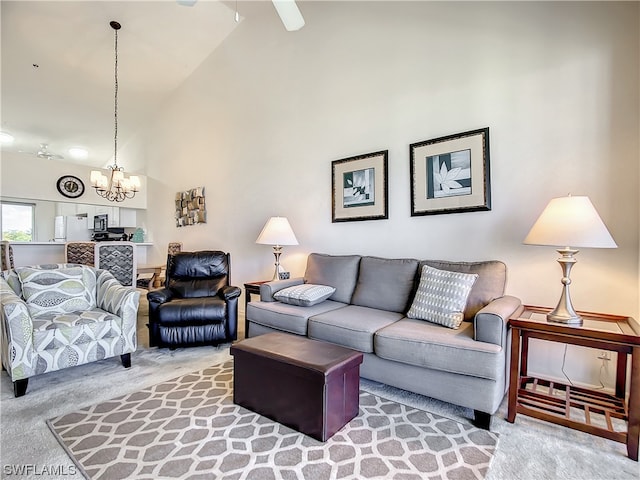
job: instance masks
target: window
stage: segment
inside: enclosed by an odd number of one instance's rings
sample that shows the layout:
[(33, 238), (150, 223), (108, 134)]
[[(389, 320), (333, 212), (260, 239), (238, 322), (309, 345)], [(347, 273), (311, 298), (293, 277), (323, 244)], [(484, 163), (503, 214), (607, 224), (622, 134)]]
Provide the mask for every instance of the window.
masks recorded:
[(15, 241), (23, 241), (28, 242), (33, 241), (34, 225), (34, 219), (35, 205), (26, 203), (1, 202), (1, 208), (0, 225), (2, 232), (2, 240)]

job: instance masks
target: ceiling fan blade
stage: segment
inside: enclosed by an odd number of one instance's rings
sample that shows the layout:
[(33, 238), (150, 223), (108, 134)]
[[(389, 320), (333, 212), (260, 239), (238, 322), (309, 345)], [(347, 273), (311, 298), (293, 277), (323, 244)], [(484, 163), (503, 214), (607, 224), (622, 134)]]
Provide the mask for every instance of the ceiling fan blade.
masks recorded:
[(39, 152), (35, 155), (40, 158), (44, 158), (48, 160), (56, 159), (57, 160), (61, 160), (65, 158), (61, 155), (47, 152)]
[(271, 0), (287, 31), (297, 31), (305, 25), (304, 19), (297, 5), (294, 0)]

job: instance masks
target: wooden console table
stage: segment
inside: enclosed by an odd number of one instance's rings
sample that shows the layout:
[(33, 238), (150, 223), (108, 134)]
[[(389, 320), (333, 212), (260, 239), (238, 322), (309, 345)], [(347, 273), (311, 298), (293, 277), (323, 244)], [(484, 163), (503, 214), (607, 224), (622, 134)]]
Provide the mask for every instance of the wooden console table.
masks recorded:
[[(509, 319), (509, 325), (512, 330), (509, 399), (507, 421), (514, 423), (517, 412), (626, 444), (629, 458), (638, 462), (638, 451), (640, 431), (640, 326), (633, 318), (613, 315), (579, 312), (584, 320), (583, 326), (549, 322), (545, 318), (551, 308), (525, 306), (523, 313), (517, 317)], [(578, 345), (609, 351), (617, 352), (616, 389), (614, 395), (595, 389), (583, 388), (538, 378), (528, 375), (528, 344), (531, 337), (565, 344)], [(631, 354), (631, 378), (628, 403), (626, 397), (627, 358)], [(627, 432), (614, 428), (615, 421), (627, 424)]]

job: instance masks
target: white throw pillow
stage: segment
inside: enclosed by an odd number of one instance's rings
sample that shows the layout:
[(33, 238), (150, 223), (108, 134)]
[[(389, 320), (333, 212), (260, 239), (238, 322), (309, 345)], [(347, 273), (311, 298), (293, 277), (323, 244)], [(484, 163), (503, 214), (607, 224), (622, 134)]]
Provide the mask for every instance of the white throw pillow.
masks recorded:
[(95, 306), (95, 298), (90, 288), (90, 284), (82, 266), (64, 268), (46, 269), (26, 267), (20, 267), (16, 269), (22, 288), (22, 293), (31, 315), (36, 316), (42, 313), (68, 313), (89, 310)]
[(329, 298), (334, 293), (336, 289), (330, 286), (310, 284), (303, 284), (282, 289), (274, 294), (274, 298), (279, 301), (288, 304), (307, 307), (317, 304)]
[(424, 264), (422, 270), (418, 289), (406, 317), (424, 320), (455, 329), (459, 328), (464, 316), (464, 311), (469, 294), (478, 276), (477, 274), (470, 274), (440, 270)]

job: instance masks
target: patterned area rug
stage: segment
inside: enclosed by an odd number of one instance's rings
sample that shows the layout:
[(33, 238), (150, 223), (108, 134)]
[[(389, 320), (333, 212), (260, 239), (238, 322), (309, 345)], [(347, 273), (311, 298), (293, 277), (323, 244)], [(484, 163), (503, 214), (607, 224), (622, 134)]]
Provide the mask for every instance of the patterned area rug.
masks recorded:
[(360, 391), (360, 414), (324, 444), (232, 403), (233, 363), (227, 362), (48, 421), (49, 427), (85, 476), (91, 479), (145, 479), (178, 478), (183, 479), (314, 480), (379, 478), (390, 479), (480, 479), (485, 477), (497, 445), (498, 435)]

